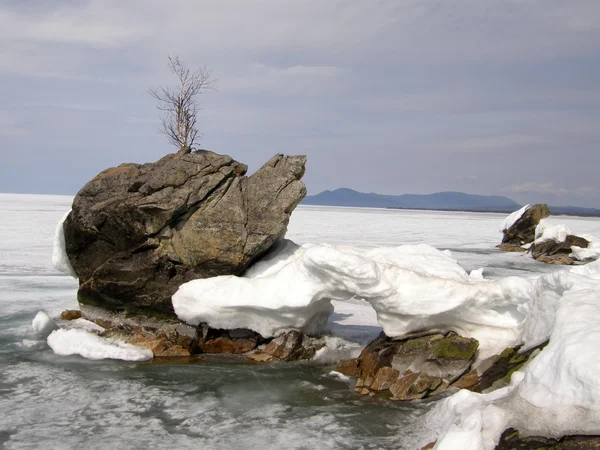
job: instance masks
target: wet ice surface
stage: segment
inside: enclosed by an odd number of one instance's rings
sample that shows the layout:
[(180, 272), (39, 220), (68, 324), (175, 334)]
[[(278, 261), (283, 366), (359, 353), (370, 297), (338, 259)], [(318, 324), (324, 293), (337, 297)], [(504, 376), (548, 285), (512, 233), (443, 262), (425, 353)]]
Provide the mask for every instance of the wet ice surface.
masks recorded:
[[(64, 309), (76, 307), (76, 280), (53, 271), (50, 260), (55, 225), (70, 207), (70, 197), (0, 195), (0, 388), (0, 446), (7, 448), (299, 448), (409, 448), (419, 430), (419, 417), (430, 408), (431, 402), (403, 404), (354, 395), (348, 383), (330, 375), (331, 365), (299, 364), (251, 365), (229, 358), (207, 358), (192, 364), (160, 364), (103, 360), (94, 362), (77, 356), (57, 357), (31, 329), (31, 321), (41, 308), (54, 318)], [(306, 242), (351, 245), (365, 248), (423, 242), (451, 251), (467, 271), (484, 267), (484, 277), (495, 278), (508, 275), (533, 276), (558, 269), (532, 261), (527, 254), (499, 254), (494, 246), (501, 239), (498, 230), (504, 216), (497, 214), (452, 213), (309, 207), (299, 207), (292, 217), (288, 237), (301, 244)], [(332, 317), (332, 331), (353, 341), (358, 348), (379, 332), (372, 309), (358, 301), (346, 303), (335, 302), (336, 311)], [(575, 232), (600, 236), (600, 219), (556, 218)]]

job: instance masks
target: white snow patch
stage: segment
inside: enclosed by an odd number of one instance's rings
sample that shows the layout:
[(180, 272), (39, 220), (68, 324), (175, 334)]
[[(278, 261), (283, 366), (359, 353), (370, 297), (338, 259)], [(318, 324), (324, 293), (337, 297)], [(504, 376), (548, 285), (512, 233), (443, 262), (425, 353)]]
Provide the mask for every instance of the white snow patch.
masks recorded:
[(426, 244), (376, 248), (369, 250), (323, 245), (308, 245), (300, 247), (288, 241), (280, 243), (277, 249), (247, 273), (246, 277), (225, 276), (196, 280), (183, 284), (172, 298), (174, 309), (180, 319), (193, 325), (205, 322), (215, 328), (249, 328), (266, 337), (273, 336), (291, 328), (318, 333), (324, 330), (332, 310), (331, 300), (344, 301), (357, 297), (366, 300), (376, 312), (378, 321), (388, 336), (402, 336), (427, 330), (454, 331), (464, 336), (476, 338), (480, 343), (479, 358), (485, 358), (519, 342), (521, 325), (527, 314), (533, 287), (530, 281), (515, 277), (494, 281), (482, 280), (475, 271), (471, 277), (451, 256)]
[(47, 343), (51, 347), (55, 354), (64, 356), (71, 355), (79, 355), (85, 358), (94, 360), (105, 359), (117, 359), (129, 361), (145, 361), (153, 358), (153, 352), (144, 348), (134, 346), (118, 340), (109, 339), (103, 338), (92, 333), (79, 329), (61, 329), (52, 332), (47, 339)]
[(328, 374), (329, 377), (335, 378), (348, 383), (352, 381), (352, 378), (340, 372), (332, 370)]
[(52, 256), (52, 266), (57, 270), (73, 277), (77, 278), (66, 253), (66, 251), (63, 224), (70, 212), (69, 210), (63, 217), (57, 225), (55, 230), (54, 241)]
[(524, 206), (520, 209), (512, 213), (504, 219), (500, 231), (503, 232), (506, 230), (510, 229), (515, 222), (519, 220), (522, 216), (530, 207), (530, 205), (529, 204)]
[(43, 337), (47, 336), (54, 330), (58, 328), (52, 319), (43, 311), (39, 311), (34, 318), (32, 322), (32, 327), (35, 332), (39, 335)]

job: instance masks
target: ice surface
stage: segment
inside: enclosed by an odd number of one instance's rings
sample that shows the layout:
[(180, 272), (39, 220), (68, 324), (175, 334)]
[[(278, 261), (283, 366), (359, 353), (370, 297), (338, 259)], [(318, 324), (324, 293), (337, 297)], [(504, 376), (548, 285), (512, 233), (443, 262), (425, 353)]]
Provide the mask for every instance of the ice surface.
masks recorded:
[(39, 311), (34, 318), (32, 322), (32, 327), (35, 332), (39, 335), (43, 337), (47, 336), (54, 330), (58, 328), (52, 319), (43, 311)]
[(512, 213), (504, 219), (504, 220), (500, 229), (502, 232), (509, 229), (516, 221), (520, 219), (525, 212), (530, 208), (530, 205), (525, 205), (520, 209)]
[(121, 341), (103, 338), (95, 334), (79, 329), (59, 329), (51, 333), (47, 339), (47, 343), (57, 355), (67, 356), (68, 355), (79, 355), (85, 358), (94, 360), (105, 359), (117, 359), (129, 361), (145, 361), (153, 358), (153, 354), (150, 350), (125, 343)]
[(355, 248), (308, 244), (301, 247), (288, 241), (282, 243), (265, 259), (249, 271), (246, 277), (225, 276), (196, 280), (183, 284), (172, 298), (174, 309), (180, 319), (194, 325), (204, 322), (215, 328), (250, 328), (268, 338), (289, 329), (298, 329), (310, 333), (322, 332), (327, 318), (333, 310), (331, 300), (346, 301), (354, 297), (366, 300), (374, 308), (379, 323), (388, 336), (402, 336), (432, 330), (447, 331), (452, 330), (462, 335), (476, 338), (480, 343), (480, 358), (485, 358), (519, 342), (521, 324), (527, 314), (533, 287), (530, 281), (515, 277), (494, 281), (484, 280), (479, 270), (470, 275), (448, 254), (425, 244), (360, 250)]
[(77, 278), (66, 253), (66, 252), (63, 224), (70, 212), (69, 210), (63, 217), (57, 225), (55, 230), (54, 243), (52, 254), (52, 264), (55, 269), (72, 277)]

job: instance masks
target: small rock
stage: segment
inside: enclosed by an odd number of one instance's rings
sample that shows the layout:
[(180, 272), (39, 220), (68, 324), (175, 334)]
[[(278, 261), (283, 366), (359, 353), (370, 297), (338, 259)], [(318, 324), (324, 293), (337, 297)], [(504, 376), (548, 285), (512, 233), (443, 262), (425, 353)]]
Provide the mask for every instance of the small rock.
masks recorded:
[(83, 317), (81, 311), (77, 310), (66, 310), (61, 313), (60, 318), (62, 320), (68, 321), (75, 320)]
[(496, 246), (500, 251), (509, 252), (526, 252), (527, 250), (521, 246), (520, 245), (506, 244), (499, 244)]
[(520, 437), (519, 432), (509, 427), (501, 436), (499, 442), (496, 447), (496, 450), (511, 450), (515, 449), (532, 450), (557, 449), (564, 450), (600, 450), (600, 436), (583, 436), (579, 435), (573, 436), (566, 436), (559, 439), (555, 439), (537, 436)]
[[(311, 359), (319, 349), (325, 346), (325, 341), (322, 339), (314, 338), (295, 330), (293, 330), (276, 337), (269, 342), (266, 347), (257, 351), (251, 358), (256, 361), (263, 361), (268, 362), (276, 360), (283, 361), (294, 361)], [(269, 355), (271, 358), (262, 357), (259, 355)]]

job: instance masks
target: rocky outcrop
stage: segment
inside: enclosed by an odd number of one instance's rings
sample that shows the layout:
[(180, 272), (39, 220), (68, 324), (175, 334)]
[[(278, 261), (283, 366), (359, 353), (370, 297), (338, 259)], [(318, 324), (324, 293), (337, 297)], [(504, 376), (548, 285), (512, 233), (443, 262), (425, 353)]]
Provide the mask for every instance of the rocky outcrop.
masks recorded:
[(503, 230), (504, 236), (503, 234), (502, 244), (516, 246), (532, 243), (535, 238), (535, 230), (540, 221), (550, 216), (550, 210), (546, 204), (536, 204), (527, 209), (519, 219), (514, 222), (507, 230)]
[(245, 177), (247, 167), (229, 157), (206, 151), (171, 154), (152, 164), (125, 164), (103, 171), (81, 189), (74, 200), (71, 212), (64, 223), (64, 231), (67, 255), (80, 283), (78, 297), (79, 303), (132, 315), (144, 315), (161, 318), (175, 318), (170, 298), (180, 285), (190, 280), (226, 274), (242, 274), (250, 264), (266, 252), (276, 240), (284, 235), (292, 211), (307, 193), (301, 180), (305, 170), (306, 157), (276, 155), (251, 177)]
[(569, 257), (572, 251), (571, 247), (574, 246), (585, 248), (589, 247), (589, 241), (581, 237), (569, 234), (563, 242), (559, 242), (555, 240), (550, 240), (544, 241), (538, 244), (534, 243), (530, 250), (534, 259), (539, 260), (537, 261), (553, 264), (572, 264), (575, 260)]
[(356, 378), (355, 391), (365, 395), (374, 395), (378, 393), (390, 394), (393, 400), (409, 400), (429, 397), (441, 392), (468, 371), (475, 359), (479, 343), (474, 339), (461, 337), (451, 331), (445, 335), (437, 334), (406, 340), (394, 340), (382, 334), (365, 348), (357, 359), (341, 361), (337, 368), (339, 372)]

